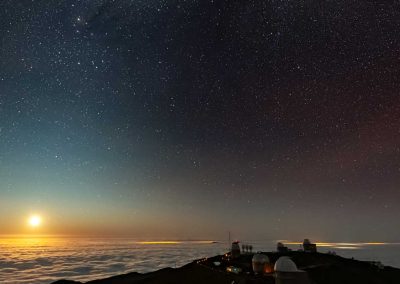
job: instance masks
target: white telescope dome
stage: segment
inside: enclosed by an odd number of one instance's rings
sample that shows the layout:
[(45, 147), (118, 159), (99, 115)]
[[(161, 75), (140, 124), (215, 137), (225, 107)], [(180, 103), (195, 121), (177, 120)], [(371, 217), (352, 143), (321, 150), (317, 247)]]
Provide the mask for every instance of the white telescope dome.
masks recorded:
[(274, 270), (277, 272), (297, 272), (298, 270), (296, 265), (290, 258), (286, 256), (281, 256), (276, 262), (274, 266)]

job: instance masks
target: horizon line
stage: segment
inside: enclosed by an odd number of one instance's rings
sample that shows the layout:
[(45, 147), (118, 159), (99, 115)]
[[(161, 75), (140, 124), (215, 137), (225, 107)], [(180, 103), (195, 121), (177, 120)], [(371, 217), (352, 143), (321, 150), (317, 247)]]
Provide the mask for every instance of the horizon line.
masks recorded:
[[(116, 235), (101, 236), (97, 235), (80, 235), (58, 234), (0, 234), (0, 239), (11, 238), (77, 238), (86, 239), (90, 238), (101, 239), (132, 239), (135, 243), (142, 244), (177, 244), (185, 242), (197, 242), (210, 243), (214, 242), (223, 243), (228, 241), (223, 239), (201, 238), (168, 238), (144, 237)], [(321, 247), (328, 247), (337, 245), (350, 246), (375, 245), (400, 245), (400, 241), (395, 242), (379, 241), (323, 241), (320, 240), (312, 242)], [(300, 245), (304, 242), (285, 239), (256, 239), (252, 240), (248, 240), (238, 241), (243, 243), (250, 242), (281, 242), (287, 245)]]

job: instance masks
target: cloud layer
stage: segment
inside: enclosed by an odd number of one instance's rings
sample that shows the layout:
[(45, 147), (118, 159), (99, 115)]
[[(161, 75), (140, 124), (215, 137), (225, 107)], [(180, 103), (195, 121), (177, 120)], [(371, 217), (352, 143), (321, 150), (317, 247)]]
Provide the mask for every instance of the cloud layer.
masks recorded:
[[(130, 239), (63, 239), (59, 238), (49, 239), (0, 239), (0, 283), (9, 284), (37, 284), (48, 283), (61, 279), (68, 279), (82, 281), (87, 281), (135, 271), (144, 273), (166, 267), (179, 267), (195, 259), (220, 254), (226, 251), (227, 243), (188, 242), (168, 243), (161, 244), (137, 242)], [(400, 262), (397, 257), (400, 252), (400, 244), (385, 244), (383, 245), (360, 245), (340, 247), (336, 245), (321, 247), (320, 251), (334, 250), (342, 256), (366, 260), (380, 260), (386, 265), (400, 267)], [(255, 250), (274, 250), (275, 242), (252, 242)], [(294, 244), (293, 249), (298, 248)], [(350, 249), (354, 247), (358, 249)]]
[(111, 239), (100, 240), (96, 239), (70, 239), (68, 240), (49, 240), (44, 243), (31, 243), (28, 239), (27, 243), (0, 241), (0, 283), (49, 283), (63, 278), (82, 281), (86, 281), (134, 271), (139, 272), (147, 272), (166, 267), (179, 267), (195, 259), (217, 254), (224, 252), (225, 244), (218, 244), (185, 242), (176, 244), (155, 244), (147, 245), (137, 243), (131, 240)]

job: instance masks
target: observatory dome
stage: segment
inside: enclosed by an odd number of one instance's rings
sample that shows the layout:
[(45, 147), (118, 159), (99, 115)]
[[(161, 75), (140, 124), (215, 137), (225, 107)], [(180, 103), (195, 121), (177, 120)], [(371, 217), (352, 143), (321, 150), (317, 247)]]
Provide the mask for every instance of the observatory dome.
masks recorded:
[(277, 260), (275, 264), (274, 269), (277, 272), (297, 272), (298, 270), (296, 265), (290, 258), (286, 256), (282, 256)]
[(260, 253), (258, 253), (253, 256), (252, 261), (253, 272), (256, 274), (262, 274), (269, 271), (267, 271), (267, 267), (269, 266), (269, 260), (268, 256), (265, 255)]

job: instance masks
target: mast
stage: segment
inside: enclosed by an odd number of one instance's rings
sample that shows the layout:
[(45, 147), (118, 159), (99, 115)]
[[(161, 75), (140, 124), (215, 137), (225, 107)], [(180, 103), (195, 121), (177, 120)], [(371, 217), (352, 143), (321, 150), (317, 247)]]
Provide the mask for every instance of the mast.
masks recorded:
[(231, 235), (229, 230), (228, 233), (228, 239), (229, 237), (228, 242), (228, 246), (230, 252), (231, 250)]

